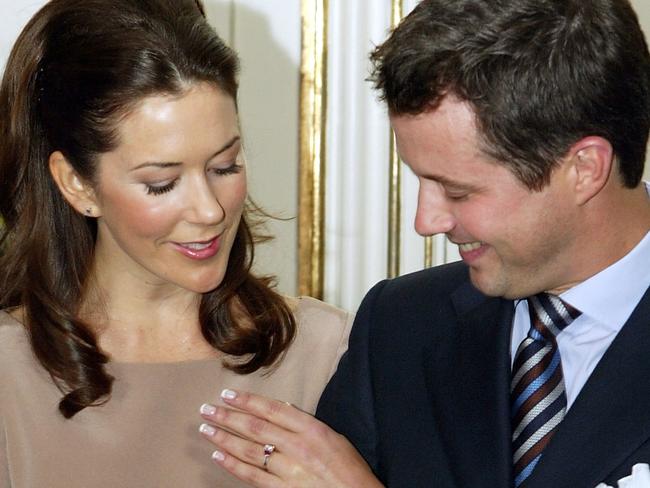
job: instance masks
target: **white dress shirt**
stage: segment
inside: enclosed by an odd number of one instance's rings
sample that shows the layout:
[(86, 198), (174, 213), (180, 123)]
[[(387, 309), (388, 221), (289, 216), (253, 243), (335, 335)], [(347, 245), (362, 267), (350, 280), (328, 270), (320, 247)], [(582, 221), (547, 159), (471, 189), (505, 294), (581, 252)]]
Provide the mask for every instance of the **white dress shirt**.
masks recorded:
[[(560, 295), (563, 300), (583, 313), (557, 336), (567, 397), (567, 409), (571, 406), (603, 355), (634, 310), (650, 285), (650, 231), (627, 255), (595, 275)], [(526, 300), (519, 300), (516, 304), (511, 341), (511, 362), (513, 362), (520, 343), (526, 336), (530, 327), (530, 319)]]

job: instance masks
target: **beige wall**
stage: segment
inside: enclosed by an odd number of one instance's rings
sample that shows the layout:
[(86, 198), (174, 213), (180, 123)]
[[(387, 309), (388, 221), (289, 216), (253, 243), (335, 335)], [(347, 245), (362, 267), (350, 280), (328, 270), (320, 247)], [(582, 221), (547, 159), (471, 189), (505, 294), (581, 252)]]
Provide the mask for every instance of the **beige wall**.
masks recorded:
[(632, 5), (638, 14), (641, 24), (644, 29), (646, 36), (650, 38), (650, 2), (647, 0), (631, 0)]

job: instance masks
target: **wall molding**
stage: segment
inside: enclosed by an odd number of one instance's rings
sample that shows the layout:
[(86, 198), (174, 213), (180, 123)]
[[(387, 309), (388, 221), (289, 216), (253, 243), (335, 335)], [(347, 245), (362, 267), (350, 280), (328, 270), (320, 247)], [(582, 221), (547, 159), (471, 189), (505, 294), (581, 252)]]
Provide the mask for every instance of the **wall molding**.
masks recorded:
[(324, 263), (325, 191), (326, 156), (327, 84), (327, 50), (328, 0), (302, 0), (301, 6), (302, 38), (300, 110), (300, 167), (299, 202), (298, 293), (323, 299)]

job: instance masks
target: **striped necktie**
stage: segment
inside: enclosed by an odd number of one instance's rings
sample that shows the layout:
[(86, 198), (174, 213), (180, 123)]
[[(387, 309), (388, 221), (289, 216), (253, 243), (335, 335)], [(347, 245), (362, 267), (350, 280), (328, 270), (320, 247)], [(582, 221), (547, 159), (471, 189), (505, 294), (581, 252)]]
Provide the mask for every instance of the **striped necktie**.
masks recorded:
[(559, 351), (555, 337), (581, 313), (554, 295), (542, 293), (528, 299), (530, 314), (531, 326), (527, 336), (519, 346), (515, 357), (511, 387), (511, 417), (513, 432), (513, 459), (515, 487), (520, 487), (530, 475), (540, 459), (543, 451), (565, 414), (567, 402)]

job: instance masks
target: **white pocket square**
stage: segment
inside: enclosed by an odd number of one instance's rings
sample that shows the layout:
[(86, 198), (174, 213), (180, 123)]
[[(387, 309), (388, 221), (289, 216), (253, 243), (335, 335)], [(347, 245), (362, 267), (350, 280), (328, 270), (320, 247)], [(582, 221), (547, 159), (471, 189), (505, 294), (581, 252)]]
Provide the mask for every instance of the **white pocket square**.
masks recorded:
[[(619, 488), (650, 488), (650, 468), (648, 464), (640, 463), (633, 466), (631, 475), (620, 479), (617, 484)], [(617, 487), (612, 487), (601, 482), (596, 488), (615, 488)]]

